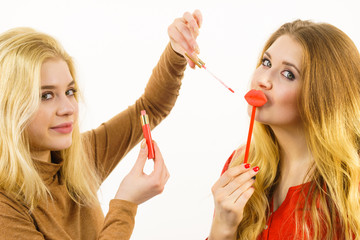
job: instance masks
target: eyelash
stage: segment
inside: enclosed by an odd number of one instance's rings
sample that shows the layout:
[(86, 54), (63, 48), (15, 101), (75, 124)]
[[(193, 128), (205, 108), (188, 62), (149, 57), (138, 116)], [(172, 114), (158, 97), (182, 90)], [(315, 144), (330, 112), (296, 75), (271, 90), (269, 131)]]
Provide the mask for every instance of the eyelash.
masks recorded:
[[(272, 65), (271, 64), (270, 60), (266, 58), (263, 58), (262, 61), (262, 65), (266, 67), (270, 67), (270, 69)], [(271, 65), (269, 66), (266, 64), (265, 63), (266, 61)]]
[[(283, 76), (287, 78), (288, 80), (293, 81), (295, 79), (295, 75), (290, 71), (288, 70), (284, 70), (282, 73)], [(262, 61), (262, 63), (261, 63), (263, 66), (271, 68), (272, 66), (272, 65), (269, 59), (265, 58), (263, 58)], [(283, 74), (284, 72), (287, 74)]]
[[(69, 96), (75, 96), (77, 91), (75, 88), (72, 88), (68, 90), (67, 89), (66, 94)], [(71, 95), (67, 93), (71, 91), (72, 91), (72, 94)]]
[[(41, 99), (43, 101), (47, 101), (53, 98), (54, 97), (54, 93), (52, 92), (44, 92), (43, 94), (42, 92)], [(68, 89), (65, 93), (67, 96), (71, 96), (72, 97), (76, 95), (77, 90), (74, 88), (70, 88), (72, 89)], [(49, 96), (50, 94), (50, 98)]]

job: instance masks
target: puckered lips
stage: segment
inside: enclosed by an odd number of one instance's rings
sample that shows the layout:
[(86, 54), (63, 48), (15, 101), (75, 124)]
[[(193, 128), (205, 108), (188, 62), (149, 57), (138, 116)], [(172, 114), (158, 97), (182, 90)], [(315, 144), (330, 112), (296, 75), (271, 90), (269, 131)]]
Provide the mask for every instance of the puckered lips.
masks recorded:
[(267, 101), (267, 99), (264, 93), (260, 90), (251, 89), (245, 96), (245, 98), (249, 105), (256, 107), (259, 107), (264, 105)]

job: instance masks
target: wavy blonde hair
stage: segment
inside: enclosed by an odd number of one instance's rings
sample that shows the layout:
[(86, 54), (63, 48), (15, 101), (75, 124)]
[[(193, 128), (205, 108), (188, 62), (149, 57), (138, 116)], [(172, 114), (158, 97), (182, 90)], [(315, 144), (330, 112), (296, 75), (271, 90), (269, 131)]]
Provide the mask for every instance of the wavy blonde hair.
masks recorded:
[[(67, 63), (70, 72), (75, 82), (75, 87), (78, 88), (73, 60), (65, 51), (61, 45), (52, 37), (29, 28), (14, 28), (0, 35), (0, 136), (0, 189), (20, 201), (31, 209), (35, 208), (39, 201), (51, 195), (35, 168), (31, 155), (29, 141), (26, 133), (26, 129), (32, 116), (36, 113), (40, 103), (40, 97), (41, 79), (40, 75), (42, 64), (49, 58), (61, 58)], [(89, 160), (84, 152), (79, 126), (75, 122), (72, 137), (72, 144), (69, 148), (58, 152), (64, 161), (61, 172), (69, 194), (73, 200), (80, 204), (90, 205), (99, 204), (96, 193), (100, 185), (100, 181), (93, 164)]]
[[(298, 104), (304, 125), (307, 143), (313, 157), (313, 166), (308, 171), (308, 177), (311, 181), (310, 190), (307, 194), (303, 214), (296, 214), (296, 229), (298, 233), (297, 237), (312, 239), (360, 239), (360, 197), (359, 193), (360, 175), (360, 161), (359, 157), (360, 139), (360, 59), (359, 52), (355, 45), (347, 35), (337, 28), (329, 24), (297, 20), (280, 27), (267, 41), (260, 57), (282, 35), (289, 35), (302, 46), (303, 52), (302, 67), (301, 71), (302, 85)], [(269, 202), (280, 175), (279, 169), (280, 149), (275, 135), (269, 126), (256, 122), (254, 128), (253, 141), (250, 148), (249, 162), (253, 165), (261, 166), (261, 170), (258, 174), (254, 186), (256, 190), (244, 210), (244, 217), (238, 228), (238, 239), (256, 239), (263, 230), (269, 215)], [(243, 162), (244, 153), (241, 150), (233, 160), (231, 166), (239, 165)], [(306, 221), (305, 212), (310, 215), (311, 225)], [(261, 57), (257, 65), (261, 65)]]

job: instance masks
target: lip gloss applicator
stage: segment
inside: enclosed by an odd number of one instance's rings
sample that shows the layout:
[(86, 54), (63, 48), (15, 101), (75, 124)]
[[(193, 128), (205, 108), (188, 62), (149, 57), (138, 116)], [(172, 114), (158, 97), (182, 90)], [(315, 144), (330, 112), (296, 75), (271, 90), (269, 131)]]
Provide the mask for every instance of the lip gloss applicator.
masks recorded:
[(205, 65), (205, 63), (199, 58), (198, 57), (198, 61), (196, 61), (185, 52), (185, 55), (192, 61), (200, 68), (203, 68), (204, 69), (217, 80), (230, 91), (233, 93), (234, 93), (234, 90), (229, 87), (220, 79), (216, 76), (210, 71), (209, 70)]
[(248, 159), (249, 150), (252, 134), (253, 127), (256, 109), (256, 107), (259, 107), (264, 105), (267, 101), (266, 95), (262, 92), (263, 91), (251, 89), (245, 96), (245, 98), (249, 105), (253, 106), (252, 110), (250, 123), (247, 141), (244, 159), (244, 164), (246, 164)]
[(148, 149), (148, 159), (154, 159), (155, 157), (154, 147), (152, 139), (151, 134), (148, 115), (147, 115), (145, 110), (141, 110), (141, 114), (140, 118), (143, 132), (143, 135), (146, 140), (146, 142)]

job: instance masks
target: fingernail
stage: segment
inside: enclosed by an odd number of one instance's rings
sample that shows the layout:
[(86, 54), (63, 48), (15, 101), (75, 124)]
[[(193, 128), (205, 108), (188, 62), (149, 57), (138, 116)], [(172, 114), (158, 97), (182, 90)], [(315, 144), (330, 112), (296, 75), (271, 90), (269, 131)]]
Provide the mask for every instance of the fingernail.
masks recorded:
[(141, 143), (141, 149), (145, 149), (146, 147), (146, 141), (144, 138)]
[(200, 50), (198, 45), (195, 41), (195, 45), (194, 43), (193, 48), (195, 51)]
[(250, 164), (246, 163), (248, 164), (246, 164), (243, 166), (247, 169), (250, 168)]
[(195, 51), (191, 53), (191, 55), (194, 59), (196, 62), (198, 60), (197, 53)]
[(197, 53), (196, 52), (192, 52), (191, 55), (192, 57), (195, 62), (194, 63), (199, 61), (198, 58)]
[(259, 171), (259, 167), (257, 166), (253, 168), (253, 170), (254, 172), (258, 172)]
[(193, 31), (197, 37), (199, 34), (199, 30), (195, 27), (193, 25)]
[(200, 54), (200, 50), (198, 45), (196, 45), (195, 50), (196, 53), (199, 54)]

